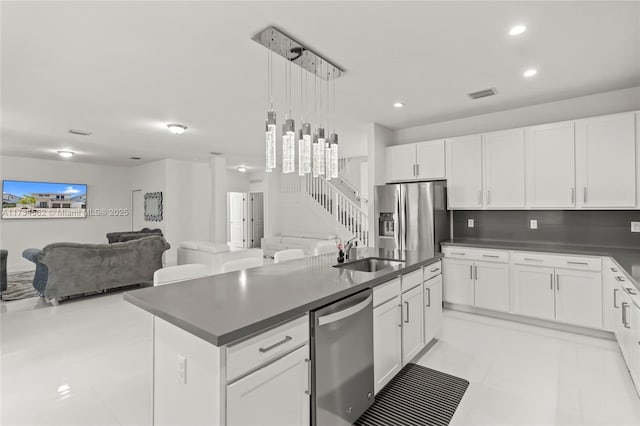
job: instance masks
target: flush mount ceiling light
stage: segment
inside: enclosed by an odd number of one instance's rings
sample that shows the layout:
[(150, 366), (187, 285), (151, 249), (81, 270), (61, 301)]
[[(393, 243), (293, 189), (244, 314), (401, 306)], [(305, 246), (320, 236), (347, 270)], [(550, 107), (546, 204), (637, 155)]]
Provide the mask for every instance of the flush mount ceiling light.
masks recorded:
[(167, 124), (167, 127), (171, 133), (176, 134), (182, 134), (186, 131), (187, 127), (183, 125), (175, 123), (170, 123), (172, 124)]
[(239, 166), (238, 168), (237, 166), (237, 170), (242, 173), (245, 173), (247, 171), (247, 167), (243, 166)]
[(525, 25), (516, 25), (511, 28), (509, 32), (510, 35), (513, 36), (519, 35), (525, 32), (527, 28)]
[(65, 158), (69, 158), (73, 156), (74, 154), (74, 152), (70, 151), (57, 151), (57, 152), (61, 157)]
[(133, 156), (129, 158), (132, 160), (141, 160), (141, 157)]
[(404, 103), (398, 101), (393, 104), (394, 109), (395, 108), (402, 108), (404, 105)]
[(92, 132), (88, 131), (81, 130), (75, 129), (70, 129), (69, 128), (68, 133), (83, 136), (88, 136), (92, 134)]
[(537, 70), (535, 69), (527, 69), (523, 74), (524, 77), (532, 77), (536, 75), (537, 74)]

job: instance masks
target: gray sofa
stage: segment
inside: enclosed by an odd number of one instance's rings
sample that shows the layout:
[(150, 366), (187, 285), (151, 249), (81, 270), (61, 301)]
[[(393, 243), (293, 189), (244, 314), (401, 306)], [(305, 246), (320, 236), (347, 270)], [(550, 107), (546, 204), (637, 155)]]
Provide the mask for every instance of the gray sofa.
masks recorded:
[(157, 234), (163, 236), (162, 229), (157, 229), (143, 228), (139, 231), (110, 232), (106, 234), (107, 239), (110, 244), (118, 242), (122, 242), (140, 238), (147, 236), (151, 234)]
[(7, 263), (8, 251), (0, 248), (0, 298), (2, 293), (2, 292), (6, 291), (8, 283), (7, 280)]
[(37, 283), (34, 278), (34, 287), (54, 305), (71, 296), (100, 292), (110, 289), (139, 284), (152, 284), (154, 272), (162, 267), (162, 254), (171, 247), (160, 235), (150, 235), (143, 238), (110, 244), (53, 243), (40, 250), (29, 249), (30, 260), (36, 263), (36, 279), (38, 270), (47, 272), (42, 283), (42, 275)]

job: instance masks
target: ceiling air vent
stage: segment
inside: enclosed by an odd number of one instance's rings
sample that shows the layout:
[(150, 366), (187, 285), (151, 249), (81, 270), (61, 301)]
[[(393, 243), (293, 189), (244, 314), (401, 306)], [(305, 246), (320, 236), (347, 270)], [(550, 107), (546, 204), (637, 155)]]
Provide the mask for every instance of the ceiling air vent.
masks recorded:
[(69, 129), (69, 131), (68, 132), (72, 134), (84, 136), (88, 136), (92, 134), (92, 132), (75, 129)]
[(489, 88), (491, 89), (487, 89), (467, 94), (472, 99), (478, 99), (495, 95), (497, 93), (495, 88)]

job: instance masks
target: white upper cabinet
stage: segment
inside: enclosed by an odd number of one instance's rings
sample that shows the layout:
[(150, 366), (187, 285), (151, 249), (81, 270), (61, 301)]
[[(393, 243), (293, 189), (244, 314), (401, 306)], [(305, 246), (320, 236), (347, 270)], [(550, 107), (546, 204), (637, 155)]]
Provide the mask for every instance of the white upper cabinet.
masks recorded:
[(490, 209), (525, 208), (525, 146), (523, 129), (516, 129), (491, 133), (483, 135), (484, 163), (484, 196), (485, 206)]
[(417, 168), (416, 172), (418, 180), (426, 180), (445, 179), (445, 140), (435, 140), (416, 144), (416, 148)]
[(549, 209), (570, 208), (575, 207), (576, 196), (575, 179), (575, 145), (574, 122), (564, 122), (526, 128), (526, 180), (527, 184), (526, 197), (528, 207)]
[(448, 207), (452, 209), (474, 209), (483, 208), (482, 161), (482, 140), (480, 135), (467, 136), (449, 139), (446, 142), (446, 169), (447, 179)]
[(418, 180), (433, 180), (445, 178), (445, 144), (444, 139), (424, 142), (386, 147), (386, 168), (387, 174), (386, 178), (387, 182), (396, 182)]
[(636, 208), (636, 158), (635, 117), (634, 113), (624, 113), (580, 120), (576, 121), (576, 170), (578, 207), (591, 208)]
[(416, 179), (416, 144), (407, 144), (388, 147), (386, 149), (386, 160), (387, 180), (388, 182), (412, 180)]

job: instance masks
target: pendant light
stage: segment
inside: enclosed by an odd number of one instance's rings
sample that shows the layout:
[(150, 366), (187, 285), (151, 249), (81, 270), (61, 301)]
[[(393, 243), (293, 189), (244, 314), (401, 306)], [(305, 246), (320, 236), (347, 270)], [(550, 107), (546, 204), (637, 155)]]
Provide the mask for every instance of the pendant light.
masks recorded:
[[(318, 98), (317, 93), (317, 68), (316, 70), (314, 80), (314, 118), (318, 124), (318, 125), (314, 139), (314, 156), (313, 160), (314, 178), (325, 174), (325, 142), (326, 144), (325, 130), (322, 126), (317, 109)], [(323, 109), (321, 105), (319, 109)], [(317, 64), (315, 64), (316, 68)]]
[[(283, 126), (283, 137), (282, 135), (283, 145), (282, 149), (283, 159), (282, 172), (286, 174), (295, 172), (295, 123), (291, 115), (291, 97), (292, 90), (291, 77), (291, 63), (288, 59), (285, 65), (285, 95), (287, 112)], [(291, 50), (290, 43), (289, 44), (289, 51)]]
[(267, 114), (265, 133), (266, 163), (266, 171), (269, 172), (276, 168), (276, 113), (273, 108), (272, 81), (272, 52), (269, 50), (268, 55), (267, 79), (268, 83), (268, 98), (269, 110)]
[[(324, 147), (325, 155), (325, 172), (326, 180), (331, 180), (332, 176), (332, 153), (329, 142), (330, 137), (329, 139), (325, 139)], [(326, 67), (327, 74), (325, 74), (327, 77), (326, 91), (327, 95), (326, 100), (326, 115), (327, 129), (329, 129), (329, 95), (328, 72), (328, 67)]]
[[(304, 93), (303, 90), (303, 68), (300, 67), (301, 71), (300, 80), (300, 94), (301, 102), (300, 100), (301, 120), (301, 127), (299, 131), (299, 145), (298, 149), (299, 157), (298, 161), (299, 175), (302, 176), (311, 172), (311, 126), (308, 122), (304, 122), (305, 114), (308, 114), (307, 107), (307, 102), (308, 98), (307, 93), (308, 72), (305, 71), (305, 78)], [(304, 101), (303, 98), (303, 92), (304, 94)]]
[(331, 163), (331, 178), (339, 178), (339, 169), (338, 146), (338, 135), (335, 131), (335, 122), (336, 118), (335, 109), (335, 75), (336, 74), (332, 73), (333, 96), (332, 99), (333, 103), (332, 124), (333, 131), (330, 137)]

